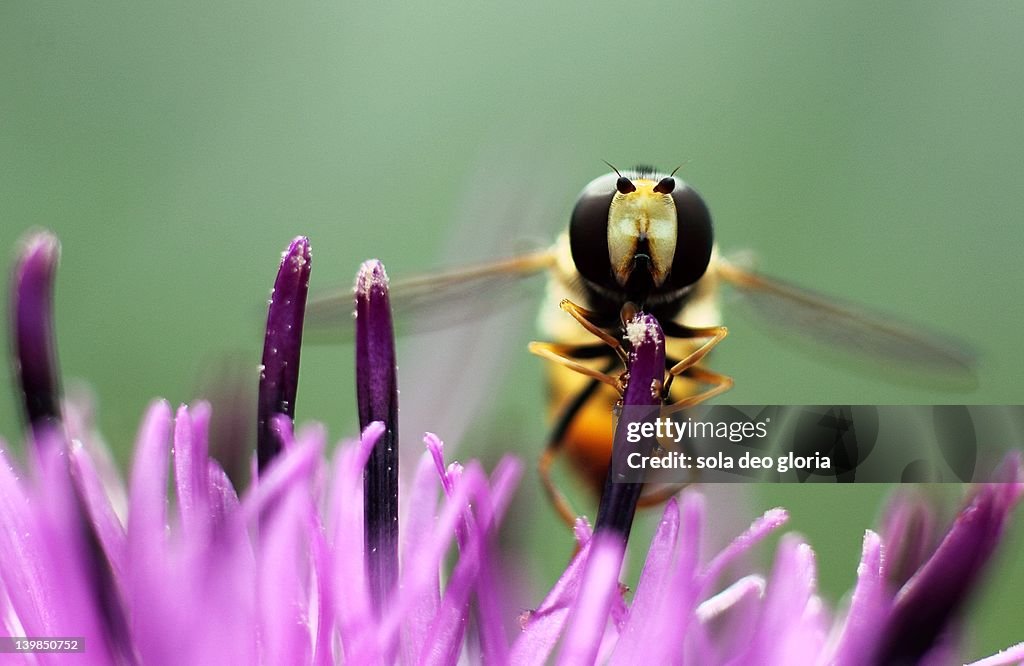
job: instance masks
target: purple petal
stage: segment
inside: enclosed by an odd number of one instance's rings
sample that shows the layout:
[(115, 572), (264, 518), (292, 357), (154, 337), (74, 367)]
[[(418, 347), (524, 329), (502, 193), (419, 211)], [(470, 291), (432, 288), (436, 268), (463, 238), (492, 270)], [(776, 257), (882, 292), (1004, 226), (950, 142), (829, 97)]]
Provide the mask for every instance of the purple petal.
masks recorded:
[(432, 594), (432, 585), (436, 580), (436, 572), (442, 564), (446, 554), (454, 539), (457, 527), (464, 523), (466, 506), (471, 502), (471, 492), (481, 481), (475, 478), (483, 475), (475, 464), (465, 470), (470, 480), (456, 483), (451, 496), (446, 499), (428, 541), (424, 543), (416, 557), (406, 561), (401, 576), (401, 594), (396, 596), (379, 624), (381, 643), (387, 647), (386, 653), (390, 654), (397, 641), (401, 626), (417, 599), (424, 594)]
[(882, 541), (877, 533), (867, 530), (864, 537), (857, 581), (833, 660), (838, 666), (870, 663), (875, 651), (877, 640), (889, 609), (889, 599), (884, 578)]
[[(504, 632), (498, 595), (501, 577), (496, 575), (492, 555), (494, 533), (505, 511), (521, 472), (521, 464), (507, 456), (501, 460), (492, 477), (492, 488), (489, 492), (486, 484), (477, 482), (472, 512), (467, 508), (463, 523), (458, 525), (456, 535), (460, 552), (460, 557), (434, 623), (439, 629), (429, 631), (431, 656), (443, 659), (457, 656), (468, 611), (470, 584), (475, 590), (478, 628), (481, 652), (480, 659), (487, 663), (507, 663), (509, 656), (508, 642)], [(442, 453), (444, 444), (434, 434), (427, 433), (424, 440), (446, 493), (450, 497), (456, 484), (463, 478), (464, 470), (457, 462), (445, 467)], [(473, 473), (481, 479), (483, 474)]]
[(754, 634), (748, 643), (746, 651), (737, 659), (737, 663), (793, 664), (802, 662), (808, 654), (818, 654), (825, 639), (825, 629), (818, 612), (820, 603), (815, 596), (816, 570), (813, 549), (792, 535), (786, 535), (778, 546), (774, 567), (766, 589), (766, 595)]
[(315, 509), (306, 512), (308, 524), (306, 528), (310, 535), (310, 547), (313, 570), (316, 581), (318, 615), (316, 625), (317, 629), (313, 662), (317, 666), (326, 666), (334, 663), (333, 648), (335, 637), (335, 623), (332, 574), (330, 568), (331, 561), (325, 528), (320, 515)]
[(119, 578), (124, 574), (126, 561), (126, 534), (125, 529), (116, 513), (101, 479), (90, 457), (80, 442), (75, 442), (70, 449), (70, 462), (72, 473), (77, 480), (77, 486), (81, 488), (84, 506), (103, 551), (106, 555), (115, 576)]
[(0, 570), (0, 575), (12, 606), (27, 635), (46, 635), (50, 628), (47, 621), (48, 609), (55, 607), (48, 583), (48, 574), (40, 542), (39, 527), (34, 504), (23, 486), (20, 471), (11, 464), (4, 451), (0, 449), (0, 560), (4, 563)]
[[(632, 347), (629, 360), (629, 379), (623, 398), (623, 403), (626, 407), (657, 405), (661, 403), (659, 392), (653, 390), (656, 382), (664, 380), (665, 363), (664, 334), (655, 316), (638, 313), (627, 325), (626, 335)], [(609, 472), (603, 490), (595, 527), (595, 531), (611, 530), (620, 534), (624, 543), (628, 539), (638, 500), (643, 488), (643, 483), (628, 483), (615, 481), (614, 473)], [(630, 452), (625, 445), (627, 423), (625, 419), (619, 419), (614, 438), (612, 470), (619, 466), (615, 463)]]
[(280, 451), (281, 443), (273, 427), (272, 417), (281, 413), (293, 420), (298, 381), (302, 332), (311, 266), (311, 255), (308, 239), (300, 236), (294, 239), (283, 255), (269, 303), (265, 339), (259, 385), (257, 444), (258, 467), (261, 472)]
[(958, 515), (949, 531), (932, 556), (897, 595), (893, 610), (884, 630), (877, 657), (882, 661), (900, 661), (911, 662), (923, 658), (941, 638), (951, 620), (957, 615), (982, 573), (1000, 540), (1010, 512), (1021, 493), (1019, 462), (1014, 457), (1010, 482), (984, 485), (970, 503)]
[[(494, 584), (494, 579), (483, 575), (490, 572), (487, 559), (488, 543), (492, 540), (513, 492), (519, 473), (518, 465), (506, 464), (496, 469), (493, 489), (489, 488), (482, 471), (477, 464), (471, 464), (456, 482), (455, 487), (468, 484), (473, 511), (471, 516), (468, 504), (464, 508), (464, 522), (465, 532), (458, 559), (429, 633), (430, 637), (417, 663), (429, 664), (433, 663), (446, 664), (455, 662), (462, 647), (464, 630), (469, 613), (469, 601), (472, 591), (477, 590), (478, 603), (483, 601), (491, 614), (493, 600), (482, 594), (483, 589)], [(508, 646), (499, 623), (497, 630), (491, 623), (492, 618), (488, 617), (486, 622), (477, 622), (481, 633), (482, 660), (486, 663), (508, 663)]]
[(312, 643), (309, 634), (310, 619), (304, 611), (309, 605), (306, 595), (304, 564), (309, 560), (304, 537), (309, 520), (308, 511), (312, 510), (307, 497), (304, 501), (300, 494), (306, 489), (301, 484), (289, 486), (275, 504), (275, 509), (260, 524), (260, 548), (257, 560), (259, 586), (258, 590), (259, 630), (262, 660), (268, 664), (309, 663)]
[(763, 595), (766, 585), (765, 580), (759, 575), (748, 575), (736, 581), (720, 592), (702, 602), (697, 609), (698, 619), (703, 623), (712, 623), (722, 616), (733, 611), (738, 606), (743, 604), (744, 600), (751, 597), (759, 598)]
[(760, 575), (748, 575), (738, 580), (717, 594), (703, 601), (696, 610), (699, 633), (694, 647), (697, 663), (734, 663), (742, 649), (748, 644), (755, 630), (761, 603), (766, 587), (766, 581)]
[[(412, 488), (404, 500), (406, 515), (403, 532), (404, 536), (403, 561), (407, 562), (415, 558), (433, 530), (437, 506), (438, 480), (435, 463), (429, 450), (421, 458), (415, 474)], [(402, 628), (401, 640), (403, 663), (414, 663), (427, 639), (431, 619), (436, 615), (440, 600), (440, 570), (434, 573), (435, 579), (414, 602), (410, 609), (408, 620)]]
[[(662, 617), (659, 634), (664, 635), (680, 634), (686, 637), (695, 617), (695, 611), (698, 604), (701, 584), (700, 571), (700, 555), (706, 512), (704, 497), (701, 493), (691, 492), (684, 494), (681, 515), (681, 534), (676, 563), (673, 568), (673, 576), (667, 587), (667, 607)], [(656, 661), (664, 661), (679, 653), (678, 647), (667, 641), (650, 642), (647, 653)], [(677, 618), (669, 625), (665, 624), (665, 617)], [(687, 650), (693, 649), (684, 641)]]
[(156, 657), (167, 649), (166, 620), (159, 611), (161, 605), (174, 598), (167, 583), (166, 556), (168, 455), (171, 426), (170, 406), (164, 401), (156, 401), (150, 405), (142, 424), (135, 447), (135, 458), (131, 473), (127, 530), (128, 567), (127, 572), (128, 606), (139, 611), (133, 619), (133, 626), (144, 657), (150, 656), (158, 664)]
[(588, 539), (581, 543), (579, 551), (539, 607), (527, 615), (523, 631), (513, 645), (511, 664), (538, 664), (546, 661), (560, 638), (569, 614), (573, 600), (578, 596), (593, 539)]
[(374, 422), (364, 429), (360, 441), (340, 447), (333, 463), (331, 494), (328, 507), (333, 523), (331, 545), (334, 556), (332, 564), (334, 589), (332, 594), (346, 662), (355, 663), (379, 658), (378, 640), (366, 582), (364, 552), (362, 476), (367, 458), (384, 430), (382, 423)]
[(393, 328), (389, 303), (387, 276), (380, 261), (367, 261), (361, 267), (355, 284), (356, 330), (356, 385), (360, 426), (364, 428), (374, 421), (384, 422), (385, 430), (370, 456), (364, 475), (364, 524), (367, 559), (367, 572), (371, 596), (378, 610), (386, 604), (398, 574), (398, 395)]
[(182, 404), (177, 411), (174, 427), (174, 447), (175, 484), (178, 503), (178, 510), (182, 529), (194, 538), (205, 538), (209, 518), (208, 457), (205, 448), (205, 438), (196, 439), (195, 430), (188, 408)]
[(495, 552), (498, 527), (502, 521), (522, 473), (522, 464), (515, 458), (506, 455), (499, 462), (491, 476), (490, 483), (490, 499), (493, 504), (492, 515), (488, 516), (485, 511), (478, 512), (478, 521), (484, 531), (480, 561), (480, 571), (476, 588), (478, 627), (481, 640), (482, 656), (484, 663), (508, 663), (510, 649), (503, 618), (502, 595), (507, 577), (497, 570), (499, 561)]
[(881, 533), (886, 553), (885, 576), (894, 590), (903, 586), (924, 563), (932, 553), (936, 544), (936, 529), (934, 513), (930, 505), (922, 498), (915, 493), (901, 493), (893, 498), (887, 505)]
[(772, 532), (784, 524), (788, 519), (788, 514), (784, 509), (774, 508), (766, 512), (759, 518), (742, 534), (735, 539), (714, 557), (705, 570), (704, 577), (706, 585), (712, 585), (725, 569), (746, 553)]
[(607, 628), (609, 611), (615, 596), (621, 594), (618, 579), (624, 555), (624, 543), (617, 534), (608, 534), (598, 531), (593, 538), (579, 594), (573, 606), (558, 662), (560, 664), (591, 664), (596, 661)]
[(33, 429), (44, 424), (56, 427), (60, 422), (60, 391), (55, 339), (52, 319), (54, 280), (60, 252), (57, 238), (48, 232), (39, 232), (29, 236), (23, 241), (14, 271), (11, 300), (14, 352), (14, 369), (22, 395), (22, 403), (28, 423)]
[(125, 657), (131, 652), (128, 626), (119, 592), (114, 583), (110, 566), (81, 508), (81, 501), (69, 475), (67, 460), (60, 445), (42, 442), (39, 460), (38, 511), (34, 516), (34, 528), (42, 548), (40, 552), (42, 568), (48, 572), (49, 580), (44, 583), (54, 595), (45, 613), (50, 619), (49, 635), (71, 635), (65, 632), (71, 629), (98, 648), (91, 657), (98, 661), (114, 661), (111, 651)]
[(424, 437), (424, 442), (431, 457), (438, 475), (447, 494), (451, 495), (452, 485), (452, 481), (445, 467), (443, 454), (444, 446), (442, 440), (435, 434), (427, 432)]
[(326, 430), (319, 424), (305, 430), (303, 436), (290, 447), (280, 456), (281, 460), (270, 467), (257, 484), (253, 485), (242, 501), (242, 515), (244, 521), (250, 523), (260, 517), (274, 512), (268, 510), (284, 497), (291, 488), (307, 486), (321, 464), (326, 441)]
[(238, 514), (241, 505), (233, 484), (224, 469), (214, 460), (208, 460), (207, 465), (208, 490), (211, 524), (215, 530), (230, 517)]
[(638, 584), (628, 619), (612, 657), (612, 663), (630, 660), (650, 642), (650, 628), (660, 623), (672, 574), (676, 551), (680, 518), (677, 499), (672, 498), (668, 502), (647, 554), (647, 558)]

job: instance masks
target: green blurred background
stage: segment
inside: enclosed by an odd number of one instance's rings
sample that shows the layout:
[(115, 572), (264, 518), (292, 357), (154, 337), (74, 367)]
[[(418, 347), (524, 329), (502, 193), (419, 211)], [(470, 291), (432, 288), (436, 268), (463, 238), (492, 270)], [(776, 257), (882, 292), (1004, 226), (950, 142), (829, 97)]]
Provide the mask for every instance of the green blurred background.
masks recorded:
[[(60, 354), (65, 376), (86, 379), (98, 396), (102, 429), (126, 462), (137, 421), (152, 396), (187, 402), (239, 363), (253, 382), (261, 343), (260, 319), (279, 253), (294, 234), (309, 234), (314, 248), (313, 289), (347, 288), (361, 259), (379, 255), (394, 277), (472, 258), (509, 254), (533, 238), (550, 238), (564, 225), (577, 190), (604, 169), (600, 160), (675, 166), (709, 201), (724, 250), (754, 249), (765, 272), (872, 305), (968, 340), (980, 351), (979, 387), (968, 393), (887, 381), (885, 366), (831, 362), (765, 332), (755, 319), (725, 303), (731, 335), (714, 355), (714, 367), (737, 378), (733, 403), (1022, 403), (1020, 251), (1024, 244), (1021, 191), (1024, 8), (1018, 3), (520, 3), (185, 2), (3, 3), (0, 12), (0, 245), (9, 250), (29, 227), (51, 227), (64, 243), (57, 295)], [(532, 313), (502, 346), (502, 360), (454, 379), (430, 363), (440, 343), (411, 340), (402, 346), (403, 407), (411, 412), (419, 399), (445, 400), (456, 417), (479, 413), (462, 439), (460, 456), (494, 457), (493, 449), (516, 449), (532, 462), (544, 439), (541, 363), (525, 354)], [(766, 487), (716, 492), (711, 515), (745, 516), (782, 503), (817, 550), (824, 596), (836, 600), (853, 583), (863, 529), (874, 524), (887, 488)], [(1019, 642), (1019, 600), (1024, 587), (1024, 523), (1020, 519), (969, 621), (968, 657)], [(297, 416), (327, 421), (335, 438), (354, 433), (351, 348), (335, 345), (306, 349)], [(540, 498), (532, 471), (527, 471), (514, 529), (546, 535), (526, 552), (540, 592), (568, 556), (569, 540)], [(0, 405), (0, 434), (18, 440), (14, 396), (5, 389)], [(461, 400), (468, 386), (494, 409), (469, 409)], [(462, 432), (447, 413), (431, 429)], [(961, 489), (945, 488), (950, 505)]]

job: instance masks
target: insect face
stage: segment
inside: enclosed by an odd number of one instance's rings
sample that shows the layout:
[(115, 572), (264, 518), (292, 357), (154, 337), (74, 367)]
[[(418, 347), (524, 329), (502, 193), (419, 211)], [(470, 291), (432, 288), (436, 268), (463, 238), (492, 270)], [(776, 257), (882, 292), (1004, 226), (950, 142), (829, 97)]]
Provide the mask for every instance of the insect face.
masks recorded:
[(620, 303), (626, 300), (656, 304), (680, 298), (706, 271), (712, 253), (713, 235), (710, 214), (700, 195), (686, 184), (650, 170), (638, 169), (634, 172), (605, 174), (588, 184), (578, 198), (570, 223), (569, 237), (573, 260), (587, 287), (604, 299)]

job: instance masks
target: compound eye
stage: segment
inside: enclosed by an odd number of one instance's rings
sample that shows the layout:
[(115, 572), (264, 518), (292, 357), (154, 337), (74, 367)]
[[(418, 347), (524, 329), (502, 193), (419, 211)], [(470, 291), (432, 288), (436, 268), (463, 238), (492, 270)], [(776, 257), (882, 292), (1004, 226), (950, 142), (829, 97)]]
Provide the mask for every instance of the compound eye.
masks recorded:
[(616, 188), (619, 193), (624, 194), (628, 194), (635, 191), (636, 187), (631, 180), (623, 176), (619, 176), (616, 182)]
[[(572, 212), (569, 230), (570, 247), (574, 263), (580, 274), (590, 282), (610, 288), (616, 286), (610, 263), (608, 243), (608, 228), (609, 210), (619, 183), (613, 190), (610, 178), (606, 176), (593, 180), (581, 193)], [(624, 180), (632, 186), (628, 179), (620, 178), (619, 182)]]
[(709, 264), (714, 241), (712, 223), (710, 213), (701, 196), (692, 188), (686, 185), (671, 193), (676, 206), (677, 220), (677, 243), (671, 271), (667, 283), (670, 288), (681, 288), (693, 284), (703, 276)]
[(661, 179), (657, 185), (653, 189), (653, 191), (662, 194), (671, 194), (675, 188), (675, 180), (671, 177), (666, 177)]

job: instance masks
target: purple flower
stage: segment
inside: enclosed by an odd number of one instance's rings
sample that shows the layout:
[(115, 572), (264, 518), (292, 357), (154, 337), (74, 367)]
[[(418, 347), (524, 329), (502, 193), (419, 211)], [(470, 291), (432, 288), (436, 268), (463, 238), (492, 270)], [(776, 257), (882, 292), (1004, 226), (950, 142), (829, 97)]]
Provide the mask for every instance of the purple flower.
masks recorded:
[[(1011, 510), (1024, 491), (1020, 458), (1008, 459), (999, 483), (980, 486), (941, 539), (928, 509), (902, 501), (894, 506), (882, 535), (866, 532), (856, 587), (846, 610), (832, 614), (816, 593), (814, 552), (796, 536), (783, 536), (770, 574), (742, 570), (741, 559), (787, 519), (783, 509), (769, 511), (707, 562), (699, 556), (706, 520), (705, 498), (694, 490), (667, 504), (652, 543), (631, 545), (647, 558), (635, 593), (625, 593), (618, 580), (640, 487), (610, 483), (593, 534), (584, 520), (577, 522), (578, 554), (515, 635), (506, 633), (506, 621), (517, 613), (506, 598), (496, 536), (522, 469), (517, 459), (504, 458), (488, 476), (477, 462), (445, 465), (442, 442), (430, 433), (410, 488), (398, 489), (397, 377), (386, 274), (378, 261), (365, 263), (356, 282), (357, 380), (362, 436), (338, 445), (328, 461), (323, 426), (293, 426), (305, 299), (311, 266), (309, 242), (298, 237), (284, 253), (268, 312), (258, 408), (258, 479), (242, 492), (209, 455), (210, 406), (152, 403), (143, 419), (127, 484), (120, 479), (95, 433), (87, 404), (61, 398), (51, 311), (58, 242), (46, 233), (25, 242), (15, 268), (12, 300), (15, 364), (29, 436), (24, 472), (0, 445), (0, 618), (6, 636), (84, 636), (84, 655), (25, 655), (26, 663), (145, 664), (514, 663), (539, 664), (555, 655), (564, 664), (595, 662), (791, 664), (949, 663), (955, 651), (957, 617), (1000, 540)], [(664, 370), (664, 340), (656, 319), (641, 314), (632, 324), (627, 405), (657, 404), (654, 387)], [(1024, 660), (1024, 646), (977, 663), (1008, 664)]]
[[(142, 421), (127, 487), (111, 469), (107, 452), (94, 435), (88, 407), (60, 400), (50, 310), (58, 243), (45, 233), (27, 240), (16, 267), (12, 300), (22, 404), (33, 433), (26, 474), (0, 448), (0, 614), (7, 636), (84, 637), (86, 650), (74, 663), (101, 664), (337, 663), (451, 662), (465, 650), (469, 608), (477, 608), (480, 653), (501, 663), (509, 648), (495, 594), (497, 570), (492, 553), (497, 529), (522, 469), (513, 458), (502, 460), (489, 477), (478, 464), (444, 467), (441, 441), (431, 434), (407, 501), (401, 554), (402, 568), (382, 566), (388, 555), (364, 546), (365, 532), (383, 501), (363, 502), (367, 462), (394, 429), (393, 409), (367, 424), (360, 439), (341, 443), (328, 463), (324, 428), (316, 424), (292, 431), (306, 284), (309, 276), (309, 244), (297, 238), (284, 254), (270, 306), (260, 388), (260, 445), (266, 453), (257, 482), (240, 494), (208, 452), (209, 404), (172, 408), (164, 401), (154, 401)], [(385, 281), (380, 281), (360, 304), (362, 320), (376, 327), (358, 350), (369, 358), (370, 384), (391, 373), (391, 383), (363, 390), (371, 399), (394, 400), (394, 366)], [(386, 607), (367, 575), (376, 563), (396, 589)], [(460, 552), (445, 585), (440, 584), (443, 565), (453, 547)], [(63, 663), (67, 655), (28, 655), (29, 663)], [(383, 276), (383, 269), (368, 264), (369, 276)]]

